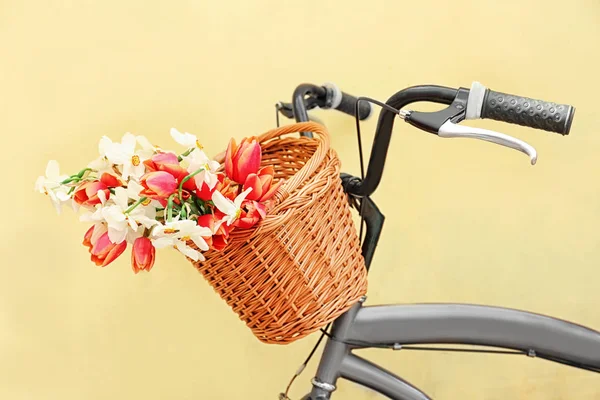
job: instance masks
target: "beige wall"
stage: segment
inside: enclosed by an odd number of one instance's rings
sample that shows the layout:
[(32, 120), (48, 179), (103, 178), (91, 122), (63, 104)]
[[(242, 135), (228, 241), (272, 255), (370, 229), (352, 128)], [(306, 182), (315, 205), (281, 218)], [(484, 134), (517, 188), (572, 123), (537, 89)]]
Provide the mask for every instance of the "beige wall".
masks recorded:
[[(600, 329), (600, 178), (600, 132), (598, 125), (600, 6), (597, 0), (473, 1), (298, 2), (274, 1), (41, 1), (0, 1), (0, 121), (4, 158), (2, 205), (0, 304), (0, 399), (275, 399), (316, 339), (315, 335), (287, 347), (261, 345), (179, 254), (163, 250), (153, 272), (134, 276), (125, 257), (104, 270), (93, 266), (80, 242), (86, 228), (69, 212), (58, 218), (45, 197), (33, 193), (32, 184), (50, 158), (60, 160), (63, 167), (73, 172), (94, 156), (100, 135), (117, 137), (129, 130), (169, 146), (169, 127), (197, 133), (215, 154), (224, 148), (228, 138), (259, 133), (274, 126), (273, 103), (288, 99), (297, 83), (334, 81), (349, 92), (383, 99), (405, 86), (428, 83), (467, 87), (475, 79), (494, 89), (573, 104), (578, 108), (570, 137), (485, 121), (475, 125), (498, 129), (534, 144), (540, 153), (538, 165), (530, 167), (524, 155), (482, 142), (439, 139), (402, 125), (396, 130), (383, 182), (375, 197), (388, 219), (370, 278), (369, 303), (453, 301), (501, 305), (548, 313)], [(369, 351), (365, 353), (439, 399), (535, 399), (600, 398), (600, 376), (522, 357)], [(353, 120), (334, 113), (322, 113), (347, 171), (358, 173)], [(341, 382), (338, 399), (370, 399), (376, 396), (351, 384)], [(307, 389), (314, 363), (293, 387), (292, 398), (299, 398)], [(375, 120), (365, 125), (366, 142), (371, 141)]]

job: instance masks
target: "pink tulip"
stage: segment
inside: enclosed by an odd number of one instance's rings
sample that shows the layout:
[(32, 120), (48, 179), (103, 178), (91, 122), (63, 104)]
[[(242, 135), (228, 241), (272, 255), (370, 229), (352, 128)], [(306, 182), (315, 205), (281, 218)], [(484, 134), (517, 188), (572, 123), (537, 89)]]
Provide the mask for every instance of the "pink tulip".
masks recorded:
[(153, 266), (155, 259), (155, 249), (150, 240), (146, 237), (140, 237), (135, 240), (133, 247), (131, 259), (133, 271), (137, 274), (140, 270), (150, 271)]
[(93, 247), (92, 238), (94, 232), (95, 226), (91, 226), (85, 234), (84, 237), (82, 244), (90, 249)]
[(272, 198), (283, 182), (282, 180), (273, 185), (273, 179), (274, 171), (273, 166), (268, 166), (260, 169), (257, 174), (250, 174), (244, 182), (243, 189), (252, 188), (252, 190), (245, 199), (248, 200), (252, 200), (260, 202), (264, 202)]
[(111, 242), (108, 236), (108, 232), (106, 231), (99, 236), (94, 232), (96, 227), (97, 226), (93, 226), (85, 233), (83, 243), (86, 247), (87, 246), (91, 255), (91, 259), (97, 266), (101, 266), (103, 267), (109, 264), (123, 253), (127, 246), (127, 242), (123, 241), (122, 243), (116, 244)]
[(246, 180), (249, 174), (256, 174), (259, 169), (261, 161), (261, 149), (260, 145), (255, 138), (244, 138), (238, 147), (236, 144), (234, 139), (231, 140), (226, 151), (225, 160), (225, 170), (228, 177), (239, 184), (243, 184)]
[(166, 204), (166, 199), (177, 190), (178, 186), (176, 179), (170, 173), (163, 171), (154, 171), (146, 174), (141, 178), (140, 182), (144, 189), (140, 192), (140, 196), (148, 197), (148, 198), (160, 201)]
[[(169, 173), (180, 183), (189, 173), (180, 165), (177, 154), (167, 152), (162, 152), (154, 155), (151, 159), (144, 161), (144, 163), (148, 172), (159, 171), (164, 171)], [(183, 188), (187, 190), (192, 191), (196, 189), (195, 179), (188, 179), (184, 184)]]

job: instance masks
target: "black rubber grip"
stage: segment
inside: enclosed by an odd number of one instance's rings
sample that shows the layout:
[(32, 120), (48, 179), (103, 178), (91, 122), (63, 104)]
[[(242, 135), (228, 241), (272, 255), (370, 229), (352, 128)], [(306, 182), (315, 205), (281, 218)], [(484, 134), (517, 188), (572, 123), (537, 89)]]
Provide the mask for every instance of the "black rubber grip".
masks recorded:
[[(340, 104), (335, 108), (339, 111), (343, 112), (352, 116), (355, 116), (355, 107), (357, 100), (357, 98), (353, 96), (346, 93), (342, 92), (342, 96)], [(359, 104), (359, 119), (364, 120), (370, 116), (372, 107), (371, 104), (366, 101), (361, 101)]]
[(481, 113), (481, 118), (487, 118), (558, 133), (568, 136), (575, 111), (574, 107), (564, 104), (560, 104), (497, 92), (488, 89), (484, 97)]

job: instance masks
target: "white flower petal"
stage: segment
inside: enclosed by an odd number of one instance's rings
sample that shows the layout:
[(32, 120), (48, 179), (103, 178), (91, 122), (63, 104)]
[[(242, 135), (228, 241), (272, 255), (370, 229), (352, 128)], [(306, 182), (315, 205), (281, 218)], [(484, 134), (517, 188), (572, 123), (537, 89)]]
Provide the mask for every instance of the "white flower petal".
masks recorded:
[(216, 207), (222, 212), (229, 215), (230, 214), (235, 213), (236, 209), (235, 205), (232, 201), (225, 197), (217, 190), (212, 194), (211, 198)]
[(127, 218), (127, 221), (132, 230), (137, 230), (138, 228), (138, 226), (135, 220), (136, 219), (129, 217), (131, 218)]
[(248, 194), (252, 191), (252, 188), (250, 187), (241, 193), (235, 198), (234, 203), (236, 207), (236, 209), (239, 209), (241, 205), (241, 204), (245, 199)]
[(201, 254), (197, 251), (188, 246), (183, 242), (177, 240), (176, 247), (181, 253), (195, 261), (199, 261)]
[(129, 180), (130, 175), (132, 174), (132, 170), (133, 166), (130, 161), (125, 161), (123, 164), (122, 179), (125, 181)]
[(132, 155), (135, 151), (136, 142), (137, 142), (136, 138), (133, 134), (129, 133), (126, 133), (123, 137), (121, 141), (121, 145), (122, 145), (124, 151)]
[(57, 190), (56, 193), (56, 197), (61, 201), (67, 201), (72, 198), (71, 197), (71, 196), (67, 194), (67, 192), (63, 190)]
[(45, 184), (46, 178), (43, 176), (39, 176), (36, 181), (35, 183), (34, 190), (39, 192), (40, 193), (45, 193)]
[(202, 251), (207, 251), (209, 248), (208, 244), (206, 242), (201, 236), (194, 236), (191, 238), (195, 245)]
[(141, 210), (143, 211), (143, 216), (155, 222), (156, 216), (156, 208), (152, 206), (142, 206)]
[(127, 229), (123, 230), (115, 229), (109, 226), (108, 230), (108, 234), (109, 240), (113, 243), (118, 244), (124, 241), (127, 235)]
[(196, 145), (197, 138), (196, 136), (186, 132), (187, 133), (182, 133), (177, 130), (178, 129), (172, 128), (171, 129), (170, 134), (175, 141), (180, 144), (187, 147), (195, 147)]
[(127, 210), (128, 206), (128, 202), (129, 198), (128, 193), (126, 188), (120, 187), (118, 187), (113, 190), (115, 190), (115, 194), (110, 197), (114, 200), (114, 201), (122, 210), (123, 211)]
[(97, 195), (102, 205), (104, 205), (105, 204), (107, 199), (106, 200), (106, 195), (104, 191), (103, 190), (99, 190), (97, 193)]
[(105, 156), (108, 149), (113, 143), (111, 139), (106, 136), (104, 136), (100, 139), (98, 147), (99, 153), (100, 154), (102, 159)]
[(214, 174), (209, 171), (205, 171), (204, 177), (203, 178), (210, 190), (211, 190), (215, 187), (218, 182), (218, 178), (216, 174)]
[(142, 148), (144, 150), (148, 151), (153, 152), (155, 148), (151, 143), (145, 136), (139, 135), (135, 138)]
[(214, 160), (209, 160), (208, 163), (209, 166), (211, 171), (213, 172), (217, 171), (220, 166), (219, 162), (218, 162)]
[(174, 245), (174, 239), (167, 237), (161, 237), (157, 238), (151, 239), (152, 243), (155, 248), (161, 248), (170, 247)]
[(134, 178), (135, 180), (139, 180), (145, 173), (146, 172), (146, 168), (144, 164), (141, 163), (137, 166), (132, 166), (130, 173), (130, 176)]
[(128, 230), (126, 237), (126, 241), (131, 244), (133, 244), (137, 238), (141, 237), (144, 235), (140, 232), (131, 230)]
[(46, 177), (52, 180), (58, 180), (59, 174), (60, 176), (59, 169), (59, 163), (55, 160), (50, 160), (47, 165), (45, 173), (46, 173)]

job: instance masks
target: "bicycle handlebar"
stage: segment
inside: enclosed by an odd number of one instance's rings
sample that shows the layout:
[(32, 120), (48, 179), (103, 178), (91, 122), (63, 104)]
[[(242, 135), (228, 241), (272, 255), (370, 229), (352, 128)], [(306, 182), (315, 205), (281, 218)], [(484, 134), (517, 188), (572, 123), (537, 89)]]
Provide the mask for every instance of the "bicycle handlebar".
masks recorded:
[[(482, 129), (456, 125), (465, 119), (487, 118), (567, 135), (570, 130), (575, 110), (571, 105), (559, 104), (496, 92), (486, 88), (475, 81), (470, 89), (462, 88), (457, 89), (433, 85), (422, 85), (406, 88), (391, 96), (386, 103), (391, 109), (383, 108), (379, 116), (367, 170), (364, 180), (350, 179), (345, 182), (345, 189), (348, 193), (358, 197), (366, 197), (371, 195), (379, 185), (383, 171), (395, 119), (398, 115), (411, 125), (445, 138), (460, 137), (474, 138), (491, 142), (515, 149), (527, 154), (534, 165), (537, 159), (537, 153), (533, 147), (522, 141), (504, 134)], [(353, 116), (357, 99), (340, 91), (333, 85), (320, 86), (304, 84), (295, 89), (293, 100), (293, 114), (298, 122), (308, 121), (307, 109), (317, 106), (331, 109), (337, 92), (340, 99), (337, 109)], [(434, 112), (417, 112), (401, 110), (409, 104), (424, 101), (450, 105), (445, 109)], [(359, 106), (359, 119), (367, 118), (371, 112), (369, 103), (369, 109), (362, 108), (363, 101)]]
[(481, 112), (481, 118), (487, 118), (538, 129), (559, 133), (563, 135), (568, 135), (569, 133), (575, 110), (572, 106), (564, 104), (559, 104), (498, 92), (488, 89), (485, 94), (483, 101)]

